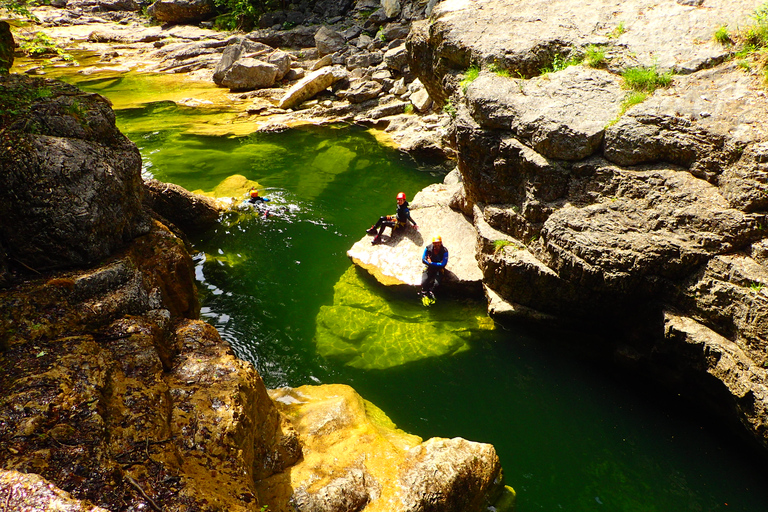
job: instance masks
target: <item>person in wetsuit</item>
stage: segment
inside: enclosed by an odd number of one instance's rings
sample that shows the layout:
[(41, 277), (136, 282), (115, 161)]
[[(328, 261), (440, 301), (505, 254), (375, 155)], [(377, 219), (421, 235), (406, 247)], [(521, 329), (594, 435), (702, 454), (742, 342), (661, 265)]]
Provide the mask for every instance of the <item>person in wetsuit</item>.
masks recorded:
[(248, 197), (247, 202), (251, 204), (263, 203), (269, 201), (269, 199), (264, 197), (260, 196), (258, 190), (253, 186), (248, 193)]
[(444, 247), (440, 236), (435, 236), (432, 241), (425, 249), (422, 257), (422, 261), (426, 266), (422, 275), (421, 290), (422, 303), (427, 306), (435, 303), (434, 290), (439, 285), (448, 261), (448, 250)]
[(371, 243), (374, 245), (381, 242), (381, 235), (386, 227), (390, 227), (393, 231), (398, 228), (407, 226), (409, 221), (412, 224), (414, 229), (418, 229), (416, 222), (412, 219), (406, 196), (404, 192), (401, 192), (396, 195), (397, 205), (396, 215), (381, 216), (378, 221), (367, 230), (367, 234), (376, 235)]

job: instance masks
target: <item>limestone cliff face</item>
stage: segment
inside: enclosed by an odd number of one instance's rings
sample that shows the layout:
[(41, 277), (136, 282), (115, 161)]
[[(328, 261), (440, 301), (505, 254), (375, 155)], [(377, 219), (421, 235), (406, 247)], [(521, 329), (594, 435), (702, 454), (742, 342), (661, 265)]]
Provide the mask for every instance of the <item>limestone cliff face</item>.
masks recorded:
[[(342, 393), (332, 386), (280, 391), (272, 400), (255, 368), (235, 356), (213, 327), (199, 320), (193, 262), (181, 237), (142, 203), (145, 192), (138, 151), (115, 127), (114, 114), (105, 99), (57, 82), (12, 75), (0, 77), (0, 144), (0, 161), (6, 179), (0, 192), (0, 425), (0, 496), (7, 509), (218, 511), (285, 511), (432, 510), (467, 512), (483, 510), (504, 492), (498, 458), (492, 446), (463, 440), (422, 440), (397, 431), (381, 412), (346, 387)], [(218, 205), (156, 182), (148, 184), (148, 202), (186, 229), (201, 228), (217, 220)], [(305, 407), (296, 405), (312, 395), (326, 398)], [(343, 411), (334, 397), (343, 394), (352, 409)], [(376, 462), (379, 449), (388, 449), (387, 463)], [(297, 398), (291, 408), (285, 397)]]
[[(446, 0), (438, 4), (431, 18), (414, 27), (407, 42), (412, 65), (434, 100), (455, 110), (453, 135), (467, 199), (474, 205), (474, 222), (478, 235), (477, 254), (493, 313), (540, 318), (557, 318), (597, 331), (606, 325), (619, 358), (695, 395), (741, 421), (754, 438), (768, 448), (768, 301), (766, 178), (768, 155), (768, 96), (761, 78), (740, 68), (728, 58), (730, 49), (713, 41), (714, 30), (725, 23), (734, 30), (748, 25), (757, 2), (667, 2), (599, 0), (595, 2)], [(620, 72), (638, 65), (675, 73), (670, 87), (660, 89), (624, 113), (628, 93)], [(606, 58), (599, 68), (580, 65), (542, 74), (544, 69), (599, 48)], [(480, 69), (477, 79), (462, 82), (470, 65)]]

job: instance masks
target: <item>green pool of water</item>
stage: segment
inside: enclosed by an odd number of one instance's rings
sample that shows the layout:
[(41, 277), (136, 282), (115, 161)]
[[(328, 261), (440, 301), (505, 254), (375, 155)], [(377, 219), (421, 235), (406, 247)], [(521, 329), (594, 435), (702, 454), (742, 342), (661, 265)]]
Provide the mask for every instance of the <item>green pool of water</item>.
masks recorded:
[[(310, 128), (269, 134), (209, 135), (198, 126), (231, 123), (227, 110), (181, 107), (168, 100), (147, 103), (146, 92), (165, 87), (150, 76), (108, 80), (71, 76), (67, 79), (113, 99), (121, 129), (141, 148), (145, 174), (195, 190), (212, 191), (233, 174), (258, 182), (269, 202), (269, 217), (256, 210), (227, 215), (219, 227), (194, 242), (204, 317), (230, 342), (239, 356), (255, 364), (268, 387), (345, 382), (385, 411), (400, 428), (423, 437), (460, 437), (494, 444), (501, 458), (508, 483), (518, 491), (518, 511), (730, 511), (765, 512), (768, 499), (766, 464), (709, 418), (672, 396), (626, 382), (562, 349), (563, 343), (576, 342), (568, 332), (554, 336), (495, 326), (484, 315), (484, 304), (441, 297), (430, 310), (420, 306), (414, 294), (387, 290), (351, 266), (345, 252), (380, 214), (393, 212), (395, 194), (402, 190), (411, 196), (424, 186), (442, 180), (444, 169), (417, 162), (381, 146), (365, 130), (342, 127)], [(135, 98), (126, 83), (139, 80), (143, 85)]]

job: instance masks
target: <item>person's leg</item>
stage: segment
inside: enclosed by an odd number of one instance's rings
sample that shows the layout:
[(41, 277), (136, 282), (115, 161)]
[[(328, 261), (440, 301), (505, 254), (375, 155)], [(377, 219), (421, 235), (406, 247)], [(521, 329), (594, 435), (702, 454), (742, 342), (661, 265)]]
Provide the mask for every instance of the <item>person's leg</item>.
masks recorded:
[(382, 224), (384, 222), (388, 219), (387, 218), (386, 216), (381, 216), (375, 224), (371, 226), (372, 227), (367, 230), (367, 233), (372, 235), (375, 234)]

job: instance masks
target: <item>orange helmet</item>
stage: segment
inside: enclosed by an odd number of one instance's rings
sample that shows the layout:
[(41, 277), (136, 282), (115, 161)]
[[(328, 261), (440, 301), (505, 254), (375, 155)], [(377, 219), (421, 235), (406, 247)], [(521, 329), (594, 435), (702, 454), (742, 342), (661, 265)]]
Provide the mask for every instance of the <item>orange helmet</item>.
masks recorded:
[(432, 242), (433, 243), (438, 243), (442, 244), (442, 239), (440, 235), (433, 237)]
[(250, 192), (250, 197), (254, 198), (259, 196), (259, 194), (258, 190), (254, 189), (251, 189)]
[(398, 200), (402, 199), (405, 200), (406, 198), (406, 194), (403, 192), (399, 192), (397, 195), (396, 199)]

